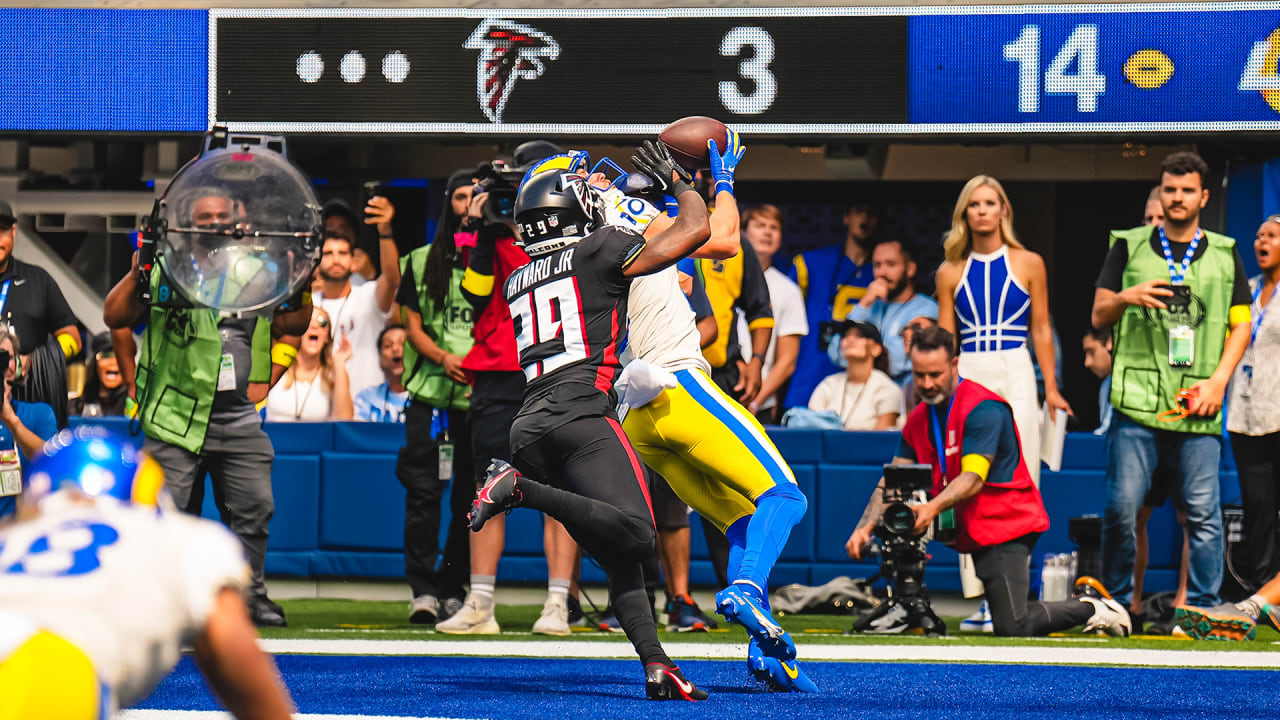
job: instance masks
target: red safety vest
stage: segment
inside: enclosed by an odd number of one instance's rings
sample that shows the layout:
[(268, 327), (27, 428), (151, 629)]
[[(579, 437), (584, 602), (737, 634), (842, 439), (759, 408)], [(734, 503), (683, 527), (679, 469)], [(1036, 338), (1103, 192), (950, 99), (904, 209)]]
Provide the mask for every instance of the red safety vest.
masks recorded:
[(515, 245), (513, 236), (497, 239), (495, 250), (494, 271), (494, 284), (491, 298), (474, 324), (472, 334), (476, 341), (470, 352), (463, 359), (462, 368), (472, 371), (520, 371), (521, 369), (509, 307), (503, 294), (503, 288), (508, 277), (513, 271), (529, 263), (529, 258), (522, 248)]
[[(1043, 532), (1049, 528), (1049, 520), (1040, 495), (1020, 455), (1012, 482), (998, 484), (987, 481), (977, 494), (955, 506), (957, 531), (953, 547), (960, 552), (969, 553), (1035, 532)], [(933, 465), (933, 493), (935, 497), (952, 481), (960, 475), (965, 419), (980, 402), (991, 400), (1008, 405), (1003, 399), (977, 382), (966, 380), (959, 384), (952, 399), (945, 431), (945, 475), (931, 436), (931, 405), (921, 402), (910, 414), (903, 430), (904, 441), (914, 450), (918, 462)]]

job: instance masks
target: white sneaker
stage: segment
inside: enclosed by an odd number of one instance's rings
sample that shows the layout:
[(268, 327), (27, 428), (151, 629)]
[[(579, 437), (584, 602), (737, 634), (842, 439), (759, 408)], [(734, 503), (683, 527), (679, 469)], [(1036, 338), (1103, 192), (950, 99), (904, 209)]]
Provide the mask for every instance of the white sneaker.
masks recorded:
[(863, 632), (869, 634), (899, 634), (907, 632), (909, 628), (907, 621), (907, 610), (901, 605), (896, 605), (893, 609), (873, 622)]
[(494, 606), (491, 600), (487, 608), (482, 609), (477, 601), (473, 597), (469, 596), (460, 611), (447, 620), (439, 623), (435, 626), (437, 631), (448, 634), (463, 634), (482, 635), (499, 634), (501, 629), (494, 616)]
[(539, 618), (533, 626), (532, 631), (535, 634), (558, 636), (566, 636), (572, 634), (568, 622), (568, 606), (559, 596), (549, 596), (545, 603)]
[(439, 602), (435, 596), (423, 594), (416, 597), (410, 602), (410, 622), (413, 624), (435, 624), (439, 610)]
[(994, 624), (985, 598), (980, 607), (975, 613), (961, 621), (959, 629), (962, 631), (994, 633)]
[(1127, 610), (1118, 602), (1109, 598), (1097, 598), (1085, 596), (1078, 598), (1079, 601), (1091, 603), (1096, 611), (1084, 626), (1083, 632), (1088, 633), (1100, 631), (1114, 637), (1128, 637), (1132, 630), (1132, 620)]

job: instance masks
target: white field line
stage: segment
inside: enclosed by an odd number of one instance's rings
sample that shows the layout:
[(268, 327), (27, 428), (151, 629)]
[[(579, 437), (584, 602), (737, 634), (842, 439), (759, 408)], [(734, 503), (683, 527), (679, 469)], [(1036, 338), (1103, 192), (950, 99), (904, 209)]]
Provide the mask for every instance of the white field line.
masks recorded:
[[(1057, 665), (1135, 665), (1140, 666), (1280, 669), (1280, 652), (1237, 652), (1083, 647), (900, 645), (808, 645), (800, 643), (797, 655), (803, 660), (902, 662), (970, 662)], [(270, 639), (259, 641), (265, 651), (276, 654), (396, 655), (571, 658), (634, 658), (633, 648), (626, 642), (547, 642), (535, 643), (494, 640), (460, 641), (440, 640)], [(745, 643), (676, 643), (663, 644), (668, 654), (677, 659), (739, 660), (746, 657)]]

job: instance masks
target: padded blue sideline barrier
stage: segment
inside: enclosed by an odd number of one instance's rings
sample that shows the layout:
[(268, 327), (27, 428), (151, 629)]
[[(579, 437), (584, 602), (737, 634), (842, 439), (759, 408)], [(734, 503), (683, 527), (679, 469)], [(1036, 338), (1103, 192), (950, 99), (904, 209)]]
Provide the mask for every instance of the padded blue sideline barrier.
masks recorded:
[[(336, 423), (265, 423), (277, 455), (271, 472), (276, 509), (272, 523), (266, 570), (272, 575), (306, 577), (402, 578), (403, 490), (394, 473), (397, 454), (405, 439), (403, 425), (342, 422)], [(791, 467), (809, 502), (809, 512), (793, 531), (773, 575), (774, 583), (821, 584), (838, 575), (869, 576), (877, 569), (873, 563), (852, 563), (843, 548), (880, 476), (882, 465), (892, 458), (900, 442), (898, 433), (795, 430), (773, 427), (768, 431)], [(1102, 513), (1105, 505), (1106, 461), (1102, 438), (1080, 433), (1068, 435), (1062, 472), (1043, 471), (1041, 489), (1052, 525), (1036, 545), (1035, 569), (1042, 553), (1071, 551), (1066, 525), (1070, 517)], [(499, 580), (541, 582), (547, 577), (542, 551), (542, 520), (536, 512), (520, 508), (507, 518), (506, 551), (499, 567)], [(1173, 589), (1182, 536), (1171, 505), (1157, 509), (1149, 522), (1151, 557), (1147, 585), (1151, 590)], [(932, 589), (959, 590), (955, 551), (935, 543), (925, 578)], [(715, 583), (700, 522), (693, 516), (691, 582), (710, 585)], [(1239, 490), (1229, 448), (1224, 447), (1222, 482), (1224, 502), (1239, 502)], [(590, 562), (584, 562), (582, 576), (588, 582), (604, 581), (602, 572)], [(127, 432), (127, 422), (119, 418), (97, 418), (92, 421)], [(218, 518), (211, 491), (205, 492), (204, 516)], [(443, 545), (449, 516), (446, 487), (440, 541)]]

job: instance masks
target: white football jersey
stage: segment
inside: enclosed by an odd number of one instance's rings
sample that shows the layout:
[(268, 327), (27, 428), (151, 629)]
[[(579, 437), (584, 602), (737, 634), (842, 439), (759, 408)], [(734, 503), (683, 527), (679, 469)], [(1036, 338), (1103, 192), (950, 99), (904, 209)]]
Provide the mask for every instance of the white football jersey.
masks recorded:
[(27, 624), (26, 636), (39, 629), (55, 634), (85, 652), (118, 707), (128, 707), (144, 699), (180, 660), (180, 649), (204, 627), (218, 593), (225, 588), (244, 589), (250, 577), (239, 540), (219, 524), (174, 512), (162, 515), (151, 509), (100, 499), (88, 504), (57, 495), (44, 500), (39, 518), (0, 529), (0, 622), (10, 627), (10, 633), (0, 632), (0, 660), (25, 640), (11, 628)]
[(625, 195), (619, 190), (614, 187), (603, 191), (597, 191), (603, 200), (606, 224), (626, 228), (642, 234), (652, 220), (660, 214), (659, 210), (650, 203), (640, 198)]

